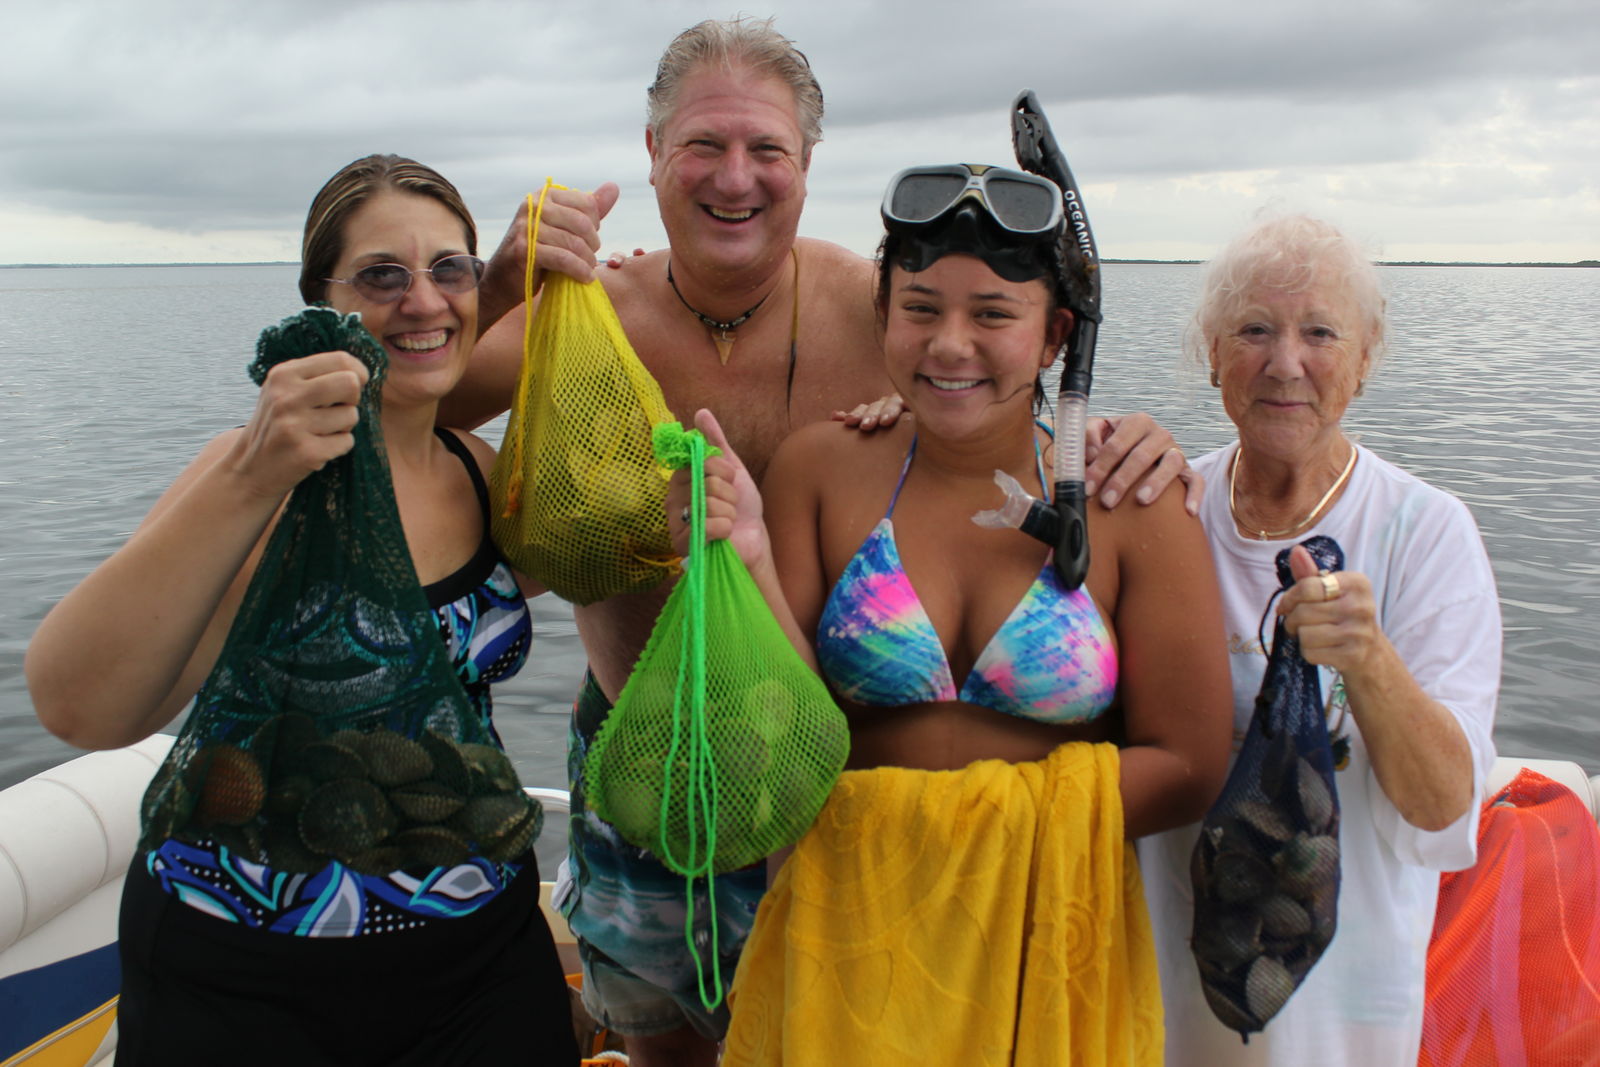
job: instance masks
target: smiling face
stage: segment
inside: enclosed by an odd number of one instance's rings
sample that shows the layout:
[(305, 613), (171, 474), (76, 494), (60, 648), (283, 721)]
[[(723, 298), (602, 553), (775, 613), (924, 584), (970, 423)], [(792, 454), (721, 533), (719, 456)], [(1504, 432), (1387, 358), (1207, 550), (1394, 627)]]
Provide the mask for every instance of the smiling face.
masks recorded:
[(1369, 374), (1372, 330), (1356, 302), (1339, 284), (1315, 280), (1308, 285), (1289, 288), (1267, 275), (1242, 293), (1233, 308), (1221, 317), (1210, 341), (1210, 364), (1220, 380), (1225, 411), (1238, 428), (1243, 446), (1264, 456), (1301, 464), (1334, 450), (1340, 437), (1339, 423), (1360, 382)]
[[(366, 299), (352, 285), (328, 284), (326, 300), (341, 313), (359, 312), (364, 326), (383, 344), (390, 361), (384, 392), (385, 401), (421, 403), (436, 401), (452, 388), (464, 372), (477, 332), (478, 293), (476, 289), (454, 294), (440, 290), (427, 272), (413, 275), (409, 289), (396, 301), (385, 304)], [(350, 215), (342, 230), (343, 248), (329, 277), (348, 278), (364, 267), (391, 262), (413, 271), (430, 267), (442, 257), (468, 252), (468, 239), (461, 219), (446, 205), (432, 197), (387, 189), (373, 195)]]
[(1052, 362), (1071, 322), (1070, 312), (1052, 308), (1047, 284), (1041, 279), (1022, 282), (1005, 281), (980, 259), (967, 254), (947, 254), (916, 274), (894, 266), (888, 284), (884, 342), (888, 371), (895, 386), (922, 424), (954, 437), (982, 423), (1000, 408), (1030, 410), (1034, 384), (1041, 370)]
[(755, 272), (762, 275), (777, 269), (793, 244), (805, 196), (806, 156), (792, 91), (784, 82), (739, 68), (702, 67), (683, 79), (675, 109), (656, 136), (652, 131), (646, 135), (652, 163), (650, 178), (674, 256), (707, 273)]

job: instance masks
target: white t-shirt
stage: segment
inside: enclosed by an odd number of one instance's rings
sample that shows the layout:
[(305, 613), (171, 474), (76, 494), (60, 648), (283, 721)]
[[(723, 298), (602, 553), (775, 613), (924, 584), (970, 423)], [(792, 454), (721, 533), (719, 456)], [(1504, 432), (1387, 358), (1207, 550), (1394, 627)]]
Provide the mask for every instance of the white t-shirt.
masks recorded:
[[(1424, 692), (1451, 711), (1470, 742), (1475, 797), (1466, 814), (1444, 830), (1426, 832), (1405, 822), (1378, 784), (1353, 716), (1345, 715), (1341, 728), (1351, 742), (1349, 764), (1335, 775), (1340, 806), (1341, 883), (1335, 939), (1285, 1006), (1247, 1045), (1217, 1020), (1204, 1000), (1189, 943), (1194, 913), (1189, 868), (1197, 824), (1140, 839), (1137, 844), (1158, 953), (1165, 1009), (1168, 1066), (1277, 1065), (1284, 1067), (1415, 1067), (1423, 1016), (1426, 954), (1437, 901), (1439, 873), (1473, 865), (1479, 809), (1495, 753), (1491, 734), (1501, 671), (1501, 619), (1492, 571), (1475, 523), (1462, 502), (1389, 464), (1363, 447), (1345, 493), (1319, 523), (1291, 540), (1263, 542), (1240, 537), (1230, 516), (1227, 483), (1233, 444), (1194, 463), (1209, 485), (1201, 508), (1222, 590), (1235, 695), (1235, 747), (1244, 736), (1267, 660), (1256, 635), (1263, 610), (1277, 586), (1275, 553), (1316, 533), (1331, 536), (1346, 553), (1345, 569), (1370, 578), (1381, 628)], [(1325, 698), (1333, 672), (1320, 671)], [(1270, 647), (1272, 618), (1268, 618), (1264, 636)]]

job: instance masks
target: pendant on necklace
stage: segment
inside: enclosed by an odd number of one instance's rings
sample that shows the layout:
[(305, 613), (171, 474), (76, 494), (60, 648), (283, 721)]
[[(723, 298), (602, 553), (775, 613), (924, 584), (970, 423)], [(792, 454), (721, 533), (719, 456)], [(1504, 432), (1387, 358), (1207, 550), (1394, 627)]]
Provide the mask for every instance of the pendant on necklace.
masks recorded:
[(712, 338), (718, 352), (721, 365), (726, 366), (730, 357), (735, 338), (730, 331), (712, 332)]

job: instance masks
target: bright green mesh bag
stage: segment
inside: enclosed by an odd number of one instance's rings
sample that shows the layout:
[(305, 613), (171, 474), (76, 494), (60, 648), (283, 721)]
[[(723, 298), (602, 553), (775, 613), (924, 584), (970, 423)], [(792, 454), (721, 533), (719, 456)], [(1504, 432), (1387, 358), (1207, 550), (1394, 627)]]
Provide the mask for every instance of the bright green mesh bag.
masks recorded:
[(522, 791), (517, 775), (457, 676), (413, 567), (394, 497), (378, 419), (387, 354), (353, 316), (314, 306), (262, 332), (250, 374), (259, 385), (275, 364), (322, 351), (348, 350), (369, 368), (352, 450), (301, 481), (287, 501), (219, 656), (172, 749), (144, 796), (141, 849), (155, 848), (168, 838), (214, 841), (243, 858), (286, 872), (312, 873), (336, 861), (364, 874), (454, 865), (476, 854), (501, 863), (523, 854), (540, 829), (543, 810)]
[[(849, 745), (848, 723), (821, 680), (797, 654), (729, 541), (706, 542), (703, 466), (708, 447), (702, 434), (671, 422), (654, 428), (655, 457), (666, 468), (692, 467), (691, 552), (630, 677), (586, 753), (584, 771), (588, 804), (630, 843), (653, 852), (668, 868), (687, 878), (688, 932), (694, 922), (693, 880), (748, 866), (797, 841), (815, 819), (844, 765)], [(708, 1008), (721, 1000), (720, 967), (714, 997), (700, 990)], [(689, 936), (689, 946), (700, 968), (700, 949)], [(715, 892), (708, 893), (713, 909), (711, 928), (716, 930)]]
[(821, 680), (796, 653), (734, 549), (726, 540), (705, 543), (702, 469), (707, 446), (701, 433), (667, 422), (653, 432), (657, 460), (671, 469), (693, 464), (692, 552), (626, 685), (588, 750), (584, 770), (588, 801), (630, 843), (653, 852), (673, 871), (688, 876), (739, 869), (797, 841), (813, 820), (843, 767), (849, 744), (847, 722)]

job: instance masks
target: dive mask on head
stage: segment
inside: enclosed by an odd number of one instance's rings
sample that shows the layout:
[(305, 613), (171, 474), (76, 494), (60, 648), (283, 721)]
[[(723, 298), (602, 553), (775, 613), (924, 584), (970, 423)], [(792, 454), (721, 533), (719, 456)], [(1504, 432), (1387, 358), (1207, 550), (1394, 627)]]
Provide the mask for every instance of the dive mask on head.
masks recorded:
[(896, 263), (910, 272), (922, 271), (945, 254), (960, 252), (976, 255), (1008, 281), (1025, 281), (1051, 273), (1049, 252), (1062, 230), (1064, 217), (1061, 190), (1048, 178), (1004, 168), (964, 164), (907, 168), (891, 179), (880, 210), (887, 230), (903, 239)]

